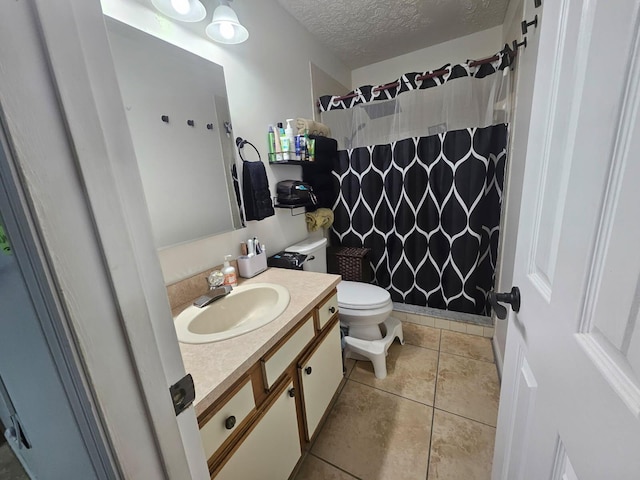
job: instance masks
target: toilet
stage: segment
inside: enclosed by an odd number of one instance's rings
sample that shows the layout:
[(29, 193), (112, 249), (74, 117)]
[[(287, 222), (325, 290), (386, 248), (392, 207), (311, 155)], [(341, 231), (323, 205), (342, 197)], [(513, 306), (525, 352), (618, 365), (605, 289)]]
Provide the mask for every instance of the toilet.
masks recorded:
[[(347, 334), (344, 338), (344, 358), (353, 358), (359, 360), (367, 360), (372, 361), (376, 378), (385, 378), (387, 374), (386, 367), (386, 358), (387, 352), (394, 339), (398, 338), (404, 344), (401, 322), (390, 316), (393, 306), (389, 292), (380, 287), (362, 282), (343, 281), (338, 284), (337, 295), (340, 321), (342, 326), (347, 328)], [(323, 238), (314, 239), (310, 238), (287, 248), (286, 251), (308, 255), (303, 265), (303, 270), (323, 273), (327, 273), (326, 248), (327, 240)]]

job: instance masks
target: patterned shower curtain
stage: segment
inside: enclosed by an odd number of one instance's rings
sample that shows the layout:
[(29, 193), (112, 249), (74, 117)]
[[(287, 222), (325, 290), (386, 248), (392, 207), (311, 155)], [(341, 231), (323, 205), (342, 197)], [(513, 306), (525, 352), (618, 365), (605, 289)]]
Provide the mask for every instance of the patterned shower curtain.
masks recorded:
[(334, 207), (333, 244), (370, 248), (376, 283), (389, 291), (393, 301), (477, 314), (488, 315), (485, 296), (493, 287), (497, 253), (506, 150), (507, 126), (503, 124), (482, 128), (468, 128), (420, 138), (415, 137), (387, 144), (340, 151), (338, 168), (334, 174), (339, 184), (339, 197)]
[[(494, 64), (474, 68), (467, 65), (445, 66), (451, 73), (422, 82), (415, 80), (430, 72), (407, 74), (398, 80), (398, 87), (390, 91), (369, 86), (356, 89), (352, 98), (322, 97), (323, 122), (328, 123), (342, 148), (334, 173), (339, 194), (334, 207), (335, 220), (331, 232), (333, 245), (370, 248), (376, 284), (388, 290), (395, 302), (483, 315), (491, 314), (485, 298), (494, 284), (508, 133), (506, 109), (498, 105), (508, 97), (506, 75), (494, 75), (509, 65), (501, 55)], [(385, 139), (374, 143), (372, 139)]]

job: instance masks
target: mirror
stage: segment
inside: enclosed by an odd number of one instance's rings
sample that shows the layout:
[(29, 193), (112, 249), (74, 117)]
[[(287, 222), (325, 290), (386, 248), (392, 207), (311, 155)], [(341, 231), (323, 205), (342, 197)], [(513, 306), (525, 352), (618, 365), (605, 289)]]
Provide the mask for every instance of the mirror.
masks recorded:
[(114, 62), (140, 172), (157, 248), (166, 247), (243, 227), (232, 177), (231, 169), (235, 162), (233, 138), (223, 68), (214, 63), (118, 21), (105, 17)]

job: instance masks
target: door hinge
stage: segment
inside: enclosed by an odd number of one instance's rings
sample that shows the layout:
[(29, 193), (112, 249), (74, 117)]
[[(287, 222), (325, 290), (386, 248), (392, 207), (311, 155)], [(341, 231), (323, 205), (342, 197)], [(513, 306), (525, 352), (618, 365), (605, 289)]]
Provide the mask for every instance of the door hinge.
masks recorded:
[(8, 429), (9, 436), (13, 437), (18, 444), (20, 449), (21, 448), (31, 449), (31, 444), (27, 438), (23, 428), (20, 420), (17, 415), (18, 414), (14, 414), (10, 417), (12, 424)]
[(195, 398), (195, 387), (191, 374), (187, 374), (176, 383), (170, 387), (170, 394), (174, 407), (176, 417), (177, 416), (189, 407), (193, 402)]

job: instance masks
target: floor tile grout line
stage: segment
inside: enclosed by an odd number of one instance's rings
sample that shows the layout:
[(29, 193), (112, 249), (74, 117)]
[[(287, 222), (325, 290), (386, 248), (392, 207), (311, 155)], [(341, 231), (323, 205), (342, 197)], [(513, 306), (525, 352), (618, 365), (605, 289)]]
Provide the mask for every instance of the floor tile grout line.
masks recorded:
[(480, 424), (491, 428), (495, 429), (498, 427), (489, 424), (469, 417), (440, 408), (433, 406), (434, 410), (436, 410), (449, 414)]
[(349, 378), (348, 380), (359, 384), (376, 390), (382, 392), (395, 396), (399, 398), (413, 402), (430, 408), (434, 408), (434, 405), (430, 405), (426, 403), (407, 397), (401, 395), (397, 393), (391, 392), (365, 383), (354, 379)]
[(361, 478), (346, 470), (330, 462), (316, 454), (315, 454), (309, 450), (307, 455), (310, 455), (331, 466), (356, 479), (357, 480), (362, 480)]
[(433, 405), (431, 424), (429, 444), (429, 448), (427, 462), (427, 470), (425, 480), (428, 480), (429, 474), (432, 447), (433, 437), (433, 432), (435, 420), (435, 406), (437, 391), (438, 378), (440, 358), (440, 350), (437, 359), (435, 380), (434, 384)]
[(450, 355), (456, 356), (479, 361), (490, 364), (495, 365), (495, 361), (490, 361), (477, 358), (466, 355), (440, 350), (440, 353), (444, 353)]
[[(439, 347), (436, 349), (428, 347), (423, 345), (419, 345), (412, 343), (409, 342), (405, 340), (405, 341), (404, 345), (408, 345), (420, 348), (427, 350), (439, 352)], [(402, 344), (401, 346), (403, 346)]]

